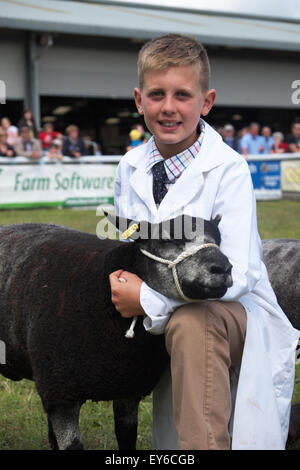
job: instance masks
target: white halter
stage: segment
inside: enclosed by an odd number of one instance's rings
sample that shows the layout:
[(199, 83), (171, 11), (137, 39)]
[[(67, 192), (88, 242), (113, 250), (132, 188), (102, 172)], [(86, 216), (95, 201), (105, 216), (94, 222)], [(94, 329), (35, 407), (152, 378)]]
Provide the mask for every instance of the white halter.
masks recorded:
[[(219, 249), (219, 246), (214, 243), (205, 243), (198, 246), (195, 245), (182, 252), (174, 261), (165, 259), (157, 256), (151, 253), (144, 249), (140, 248), (141, 252), (148, 257), (158, 262), (168, 265), (168, 268), (172, 269), (173, 278), (178, 292), (182, 299), (188, 302), (195, 302), (197, 299), (190, 299), (184, 294), (180, 284), (176, 268), (176, 265), (188, 257), (192, 256), (199, 251), (205, 248), (210, 247), (215, 247)], [(131, 325), (125, 336), (128, 338), (134, 338), (134, 327), (138, 317), (134, 317), (132, 321)]]

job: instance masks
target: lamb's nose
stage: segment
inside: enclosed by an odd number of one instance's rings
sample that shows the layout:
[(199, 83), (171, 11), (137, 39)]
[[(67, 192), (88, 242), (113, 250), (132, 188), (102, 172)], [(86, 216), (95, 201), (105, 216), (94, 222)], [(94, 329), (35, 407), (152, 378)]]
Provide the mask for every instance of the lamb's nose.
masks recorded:
[(227, 266), (225, 272), (226, 274), (230, 275), (232, 270), (232, 265), (228, 260)]
[(222, 263), (215, 263), (210, 266), (210, 273), (215, 274), (226, 274), (230, 275), (231, 273), (232, 266), (230, 262), (228, 261), (226, 264)]

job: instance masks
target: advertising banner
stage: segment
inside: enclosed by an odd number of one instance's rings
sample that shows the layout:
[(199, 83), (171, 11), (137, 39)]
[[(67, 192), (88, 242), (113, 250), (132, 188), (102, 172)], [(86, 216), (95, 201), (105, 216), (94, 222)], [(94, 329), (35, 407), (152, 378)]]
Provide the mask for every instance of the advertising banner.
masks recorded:
[(63, 207), (74, 206), (83, 206), (105, 204), (113, 204), (114, 198), (114, 181), (117, 164), (61, 164), (57, 163), (52, 165), (46, 164), (28, 165), (24, 164), (12, 165), (0, 165), (0, 209), (11, 208), (40, 207), (46, 206), (51, 207), (59, 206)]
[(289, 192), (300, 192), (300, 159), (298, 160), (288, 160), (282, 161), (282, 190)]
[[(41, 160), (36, 164), (23, 157), (16, 157), (13, 161), (9, 158), (0, 158), (0, 209), (9, 209), (43, 207), (57, 207), (114, 205), (114, 182), (116, 169), (121, 156), (113, 156), (97, 157), (83, 157), (75, 163), (71, 158), (64, 157), (64, 162), (53, 163)], [(281, 155), (273, 154), (272, 159), (261, 156), (248, 156), (247, 161), (251, 174), (256, 199), (277, 199), (282, 197), (282, 191), (300, 192), (300, 154), (296, 155), (287, 154)]]
[(249, 157), (248, 163), (252, 178), (253, 185), (255, 193), (256, 199), (276, 199), (282, 197), (281, 180), (281, 164), (280, 160), (251, 160)]

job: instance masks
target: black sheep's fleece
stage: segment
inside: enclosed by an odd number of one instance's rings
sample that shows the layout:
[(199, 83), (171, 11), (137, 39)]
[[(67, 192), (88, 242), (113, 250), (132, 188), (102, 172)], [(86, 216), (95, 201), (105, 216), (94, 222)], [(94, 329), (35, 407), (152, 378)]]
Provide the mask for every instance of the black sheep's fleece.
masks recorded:
[(6, 343), (6, 365), (0, 365), (0, 373), (15, 380), (26, 378), (34, 380), (46, 411), (54, 405), (75, 402), (110, 400), (135, 396), (144, 396), (152, 391), (165, 369), (169, 359), (164, 344), (164, 335), (155, 336), (146, 332), (142, 324), (142, 318), (138, 319), (133, 340), (124, 337), (132, 319), (124, 319), (113, 307), (108, 276), (113, 270), (122, 269), (137, 272), (135, 265), (137, 250), (134, 243), (125, 243), (108, 240), (99, 240), (97, 236), (63, 227), (46, 224), (20, 224), (0, 227), (0, 339)]

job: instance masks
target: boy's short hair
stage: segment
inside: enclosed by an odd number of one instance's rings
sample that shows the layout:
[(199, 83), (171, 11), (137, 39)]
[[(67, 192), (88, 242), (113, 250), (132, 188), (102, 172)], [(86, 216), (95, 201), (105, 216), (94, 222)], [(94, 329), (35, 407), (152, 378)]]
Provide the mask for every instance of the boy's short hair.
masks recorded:
[(199, 80), (202, 91), (205, 92), (210, 88), (210, 66), (208, 56), (206, 50), (203, 45), (199, 43), (196, 39), (188, 36), (177, 34), (168, 34), (154, 39), (148, 42), (141, 48), (138, 58), (138, 66), (139, 88), (143, 88), (145, 75), (148, 71), (163, 70), (172, 66), (182, 66), (195, 64), (199, 66)]

